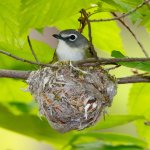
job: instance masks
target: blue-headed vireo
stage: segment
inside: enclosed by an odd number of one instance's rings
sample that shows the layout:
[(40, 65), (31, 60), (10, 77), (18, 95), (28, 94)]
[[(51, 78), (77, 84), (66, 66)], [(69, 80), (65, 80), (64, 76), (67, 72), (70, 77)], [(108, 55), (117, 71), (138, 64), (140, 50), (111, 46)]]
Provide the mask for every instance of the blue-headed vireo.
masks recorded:
[(56, 56), (58, 61), (77, 61), (82, 60), (93, 57), (93, 53), (90, 50), (89, 42), (85, 36), (84, 36), (79, 32), (73, 29), (67, 29), (69, 30), (64, 30), (57, 34), (52, 35), (59, 40), (58, 43), (58, 45), (56, 49), (55, 56), (55, 58)]

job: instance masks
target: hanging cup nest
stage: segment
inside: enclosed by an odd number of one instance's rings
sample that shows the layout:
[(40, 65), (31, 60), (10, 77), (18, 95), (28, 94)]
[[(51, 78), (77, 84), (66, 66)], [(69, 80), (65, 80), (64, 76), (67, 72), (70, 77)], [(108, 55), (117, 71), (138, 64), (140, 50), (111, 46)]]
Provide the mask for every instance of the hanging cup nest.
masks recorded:
[(76, 68), (72, 66), (66, 65), (57, 65), (56, 68), (47, 67), (36, 71), (31, 72), (27, 81), (29, 85), (29, 89), (30, 93), (34, 96), (37, 101), (41, 115), (45, 116), (51, 126), (55, 129), (61, 132), (66, 132), (72, 130), (81, 130), (92, 125), (96, 123), (100, 116), (104, 111), (106, 107), (111, 105), (113, 98), (116, 93), (117, 84), (115, 78), (113, 77), (100, 67), (86, 67)]

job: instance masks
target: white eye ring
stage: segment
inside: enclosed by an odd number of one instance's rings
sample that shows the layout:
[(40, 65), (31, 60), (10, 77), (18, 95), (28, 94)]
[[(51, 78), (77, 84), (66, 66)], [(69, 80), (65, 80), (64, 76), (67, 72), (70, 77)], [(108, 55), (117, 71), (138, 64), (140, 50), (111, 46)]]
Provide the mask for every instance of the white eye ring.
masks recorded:
[(77, 39), (77, 35), (75, 34), (70, 34), (69, 37), (70, 42), (71, 41), (75, 41)]

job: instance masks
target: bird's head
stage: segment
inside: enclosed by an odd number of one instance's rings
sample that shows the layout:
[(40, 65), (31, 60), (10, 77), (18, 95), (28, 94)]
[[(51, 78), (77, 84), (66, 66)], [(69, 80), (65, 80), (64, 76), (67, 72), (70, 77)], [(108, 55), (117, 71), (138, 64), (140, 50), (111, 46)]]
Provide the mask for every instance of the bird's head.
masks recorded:
[(82, 35), (82, 34), (77, 31), (73, 29), (67, 29), (69, 30), (64, 30), (62, 31), (58, 34), (54, 34), (53, 37), (57, 38), (59, 40), (60, 42), (60, 40), (65, 42), (66, 44), (67, 45), (71, 47), (72, 48), (85, 48), (87, 47), (89, 42), (88, 42), (87, 38)]
[(58, 34), (54, 34), (53, 36), (59, 40), (58, 45), (56, 49), (56, 53), (58, 60), (67, 60), (76, 61), (86, 59), (89, 46), (89, 42), (86, 37), (84, 37), (81, 33), (77, 31), (72, 29), (67, 29), (69, 30), (64, 30), (62, 31)]

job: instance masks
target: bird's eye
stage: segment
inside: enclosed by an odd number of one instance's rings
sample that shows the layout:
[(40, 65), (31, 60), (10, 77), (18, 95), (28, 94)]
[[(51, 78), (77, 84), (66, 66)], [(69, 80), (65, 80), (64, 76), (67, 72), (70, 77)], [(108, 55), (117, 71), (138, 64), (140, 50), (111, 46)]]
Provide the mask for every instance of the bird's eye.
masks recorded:
[(73, 34), (69, 36), (69, 40), (71, 41), (75, 41), (77, 37), (77, 35)]

